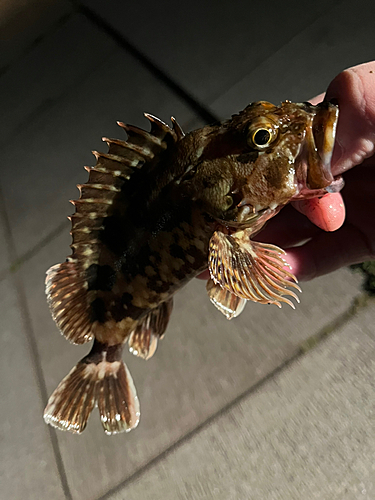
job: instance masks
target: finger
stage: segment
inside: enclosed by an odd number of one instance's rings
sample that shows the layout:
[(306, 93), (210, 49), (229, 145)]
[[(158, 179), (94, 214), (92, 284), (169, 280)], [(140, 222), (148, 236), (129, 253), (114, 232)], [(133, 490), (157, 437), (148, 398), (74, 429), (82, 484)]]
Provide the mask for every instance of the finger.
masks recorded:
[(202, 272), (202, 273), (197, 276), (198, 279), (207, 280), (210, 278), (210, 274), (208, 269), (206, 269), (206, 270)]
[(331, 272), (344, 266), (361, 262), (369, 258), (369, 250), (367, 242), (362, 233), (356, 227), (349, 225), (345, 225), (344, 227), (333, 233), (320, 232), (317, 236), (304, 245), (299, 247), (288, 249), (285, 259), (289, 264), (293, 273), (300, 280), (306, 281)]
[(360, 163), (374, 153), (375, 137), (375, 61), (344, 70), (329, 85), (326, 95), (327, 100), (337, 99), (340, 111), (333, 157), (332, 162), (332, 171), (336, 175), (345, 171)]
[(314, 236), (321, 231), (318, 227), (311, 222), (301, 213), (296, 211), (291, 205), (287, 205), (278, 215), (269, 221), (265, 227), (254, 239), (261, 242), (274, 244), (284, 248), (296, 245)]
[(345, 219), (345, 208), (341, 193), (331, 193), (319, 198), (315, 198), (306, 200), (302, 200), (294, 202), (293, 205), (297, 210), (309, 218), (309, 220), (317, 226), (325, 231), (334, 231), (341, 227)]

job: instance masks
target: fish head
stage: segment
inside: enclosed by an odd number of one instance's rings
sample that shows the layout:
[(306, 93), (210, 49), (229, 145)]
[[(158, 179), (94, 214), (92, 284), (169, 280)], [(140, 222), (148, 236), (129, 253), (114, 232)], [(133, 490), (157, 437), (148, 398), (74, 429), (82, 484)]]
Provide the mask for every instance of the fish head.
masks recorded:
[(244, 222), (260, 212), (278, 210), (292, 199), (321, 195), (334, 181), (330, 166), (338, 117), (338, 107), (328, 102), (317, 104), (284, 102), (278, 107), (264, 100), (250, 105), (237, 115), (219, 125), (203, 128), (192, 136), (198, 146), (194, 149), (200, 154), (190, 163), (195, 164), (193, 185), (195, 197), (203, 202), (207, 210), (212, 216), (227, 221)]

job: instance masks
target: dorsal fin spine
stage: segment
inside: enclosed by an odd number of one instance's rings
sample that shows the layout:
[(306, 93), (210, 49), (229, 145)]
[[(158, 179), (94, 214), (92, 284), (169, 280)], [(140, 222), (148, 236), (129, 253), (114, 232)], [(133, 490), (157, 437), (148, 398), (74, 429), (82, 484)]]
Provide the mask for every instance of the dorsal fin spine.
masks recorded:
[(144, 115), (151, 123), (151, 134), (155, 135), (156, 137), (163, 138), (168, 134), (170, 134), (174, 140), (174, 141), (178, 140), (175, 132), (164, 122), (155, 116), (148, 113), (144, 113)]
[(97, 161), (101, 158), (114, 161), (123, 164), (130, 166), (136, 166), (137, 162), (134, 160), (128, 160), (130, 159), (117, 154), (109, 153), (104, 153), (93, 150), (92, 152), (95, 157), (96, 157)]
[(150, 160), (154, 157), (154, 153), (150, 149), (145, 147), (141, 147), (136, 144), (133, 144), (129, 142), (116, 139), (111, 139), (104, 137), (101, 139), (108, 144), (109, 148), (113, 145), (119, 146), (129, 151), (131, 151), (138, 155), (140, 155), (141, 159)]
[(94, 183), (87, 183), (85, 184), (77, 184), (77, 188), (82, 192), (83, 189), (88, 188), (99, 190), (108, 191), (113, 191), (118, 192), (121, 190), (113, 185)]
[(130, 138), (142, 138), (148, 142), (160, 147), (165, 150), (166, 144), (160, 138), (145, 131), (144, 130), (132, 125), (121, 123), (123, 122), (116, 122), (120, 127), (124, 129)]
[(181, 127), (175, 118), (172, 115), (171, 120), (173, 125), (173, 129), (177, 136), (178, 140), (181, 140), (185, 135)]

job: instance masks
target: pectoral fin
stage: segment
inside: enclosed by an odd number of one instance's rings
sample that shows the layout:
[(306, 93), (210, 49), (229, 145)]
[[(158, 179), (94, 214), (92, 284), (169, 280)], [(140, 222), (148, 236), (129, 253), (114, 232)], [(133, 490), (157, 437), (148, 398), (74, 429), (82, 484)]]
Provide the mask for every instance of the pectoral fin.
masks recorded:
[(214, 283), (214, 282), (211, 278), (207, 281), (206, 288), (207, 292), (210, 299), (212, 303), (216, 306), (218, 310), (222, 312), (227, 318), (229, 320), (240, 315), (244, 308), (246, 303), (246, 299), (241, 298), (235, 295), (219, 285)]
[(301, 291), (297, 284), (297, 280), (294, 275), (285, 269), (286, 263), (281, 256), (286, 253), (276, 246), (250, 241), (251, 228), (228, 235), (218, 230), (211, 236), (209, 252), (209, 269), (213, 282), (240, 298), (262, 303), (271, 303), (281, 307), (281, 302), (285, 302), (294, 308), (294, 304), (283, 295), (291, 296), (299, 303), (297, 295), (288, 288), (292, 288)]

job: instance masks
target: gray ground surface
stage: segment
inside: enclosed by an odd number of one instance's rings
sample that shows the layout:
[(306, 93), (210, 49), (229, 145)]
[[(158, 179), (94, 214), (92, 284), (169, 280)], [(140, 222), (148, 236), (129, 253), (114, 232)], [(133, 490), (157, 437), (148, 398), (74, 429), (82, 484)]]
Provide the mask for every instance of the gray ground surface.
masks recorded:
[(116, 119), (146, 127), (143, 110), (167, 120), (174, 114), (185, 130), (204, 124), (208, 114), (226, 118), (254, 100), (304, 100), (323, 91), (331, 79), (343, 68), (375, 58), (374, 4), (371, 0), (324, 2), (230, 2), (127, 2), (88, 0), (80, 4), (45, 2), (43, 30), (38, 22), (0, 50), (1, 153), (0, 286), (1, 335), (0, 438), (2, 447), (0, 498), (16, 499), (204, 499), (351, 500), (375, 498), (374, 384), (375, 364), (374, 302), (361, 300), (361, 277), (345, 269), (303, 285), (302, 301), (295, 311), (249, 304), (242, 315), (230, 323), (207, 301), (203, 282), (195, 280), (177, 295), (172, 321), (155, 357), (147, 362), (125, 355), (143, 407), (140, 427), (130, 434), (106, 437), (95, 412), (82, 437), (54, 431), (43, 423), (42, 413), (49, 394), (88, 348), (73, 346), (60, 336), (50, 316), (44, 296), (44, 270), (69, 255), (69, 225), (65, 218), (73, 211), (67, 200), (78, 197), (75, 184), (87, 180), (82, 166), (95, 163), (90, 151), (103, 148), (101, 136), (119, 136)]

